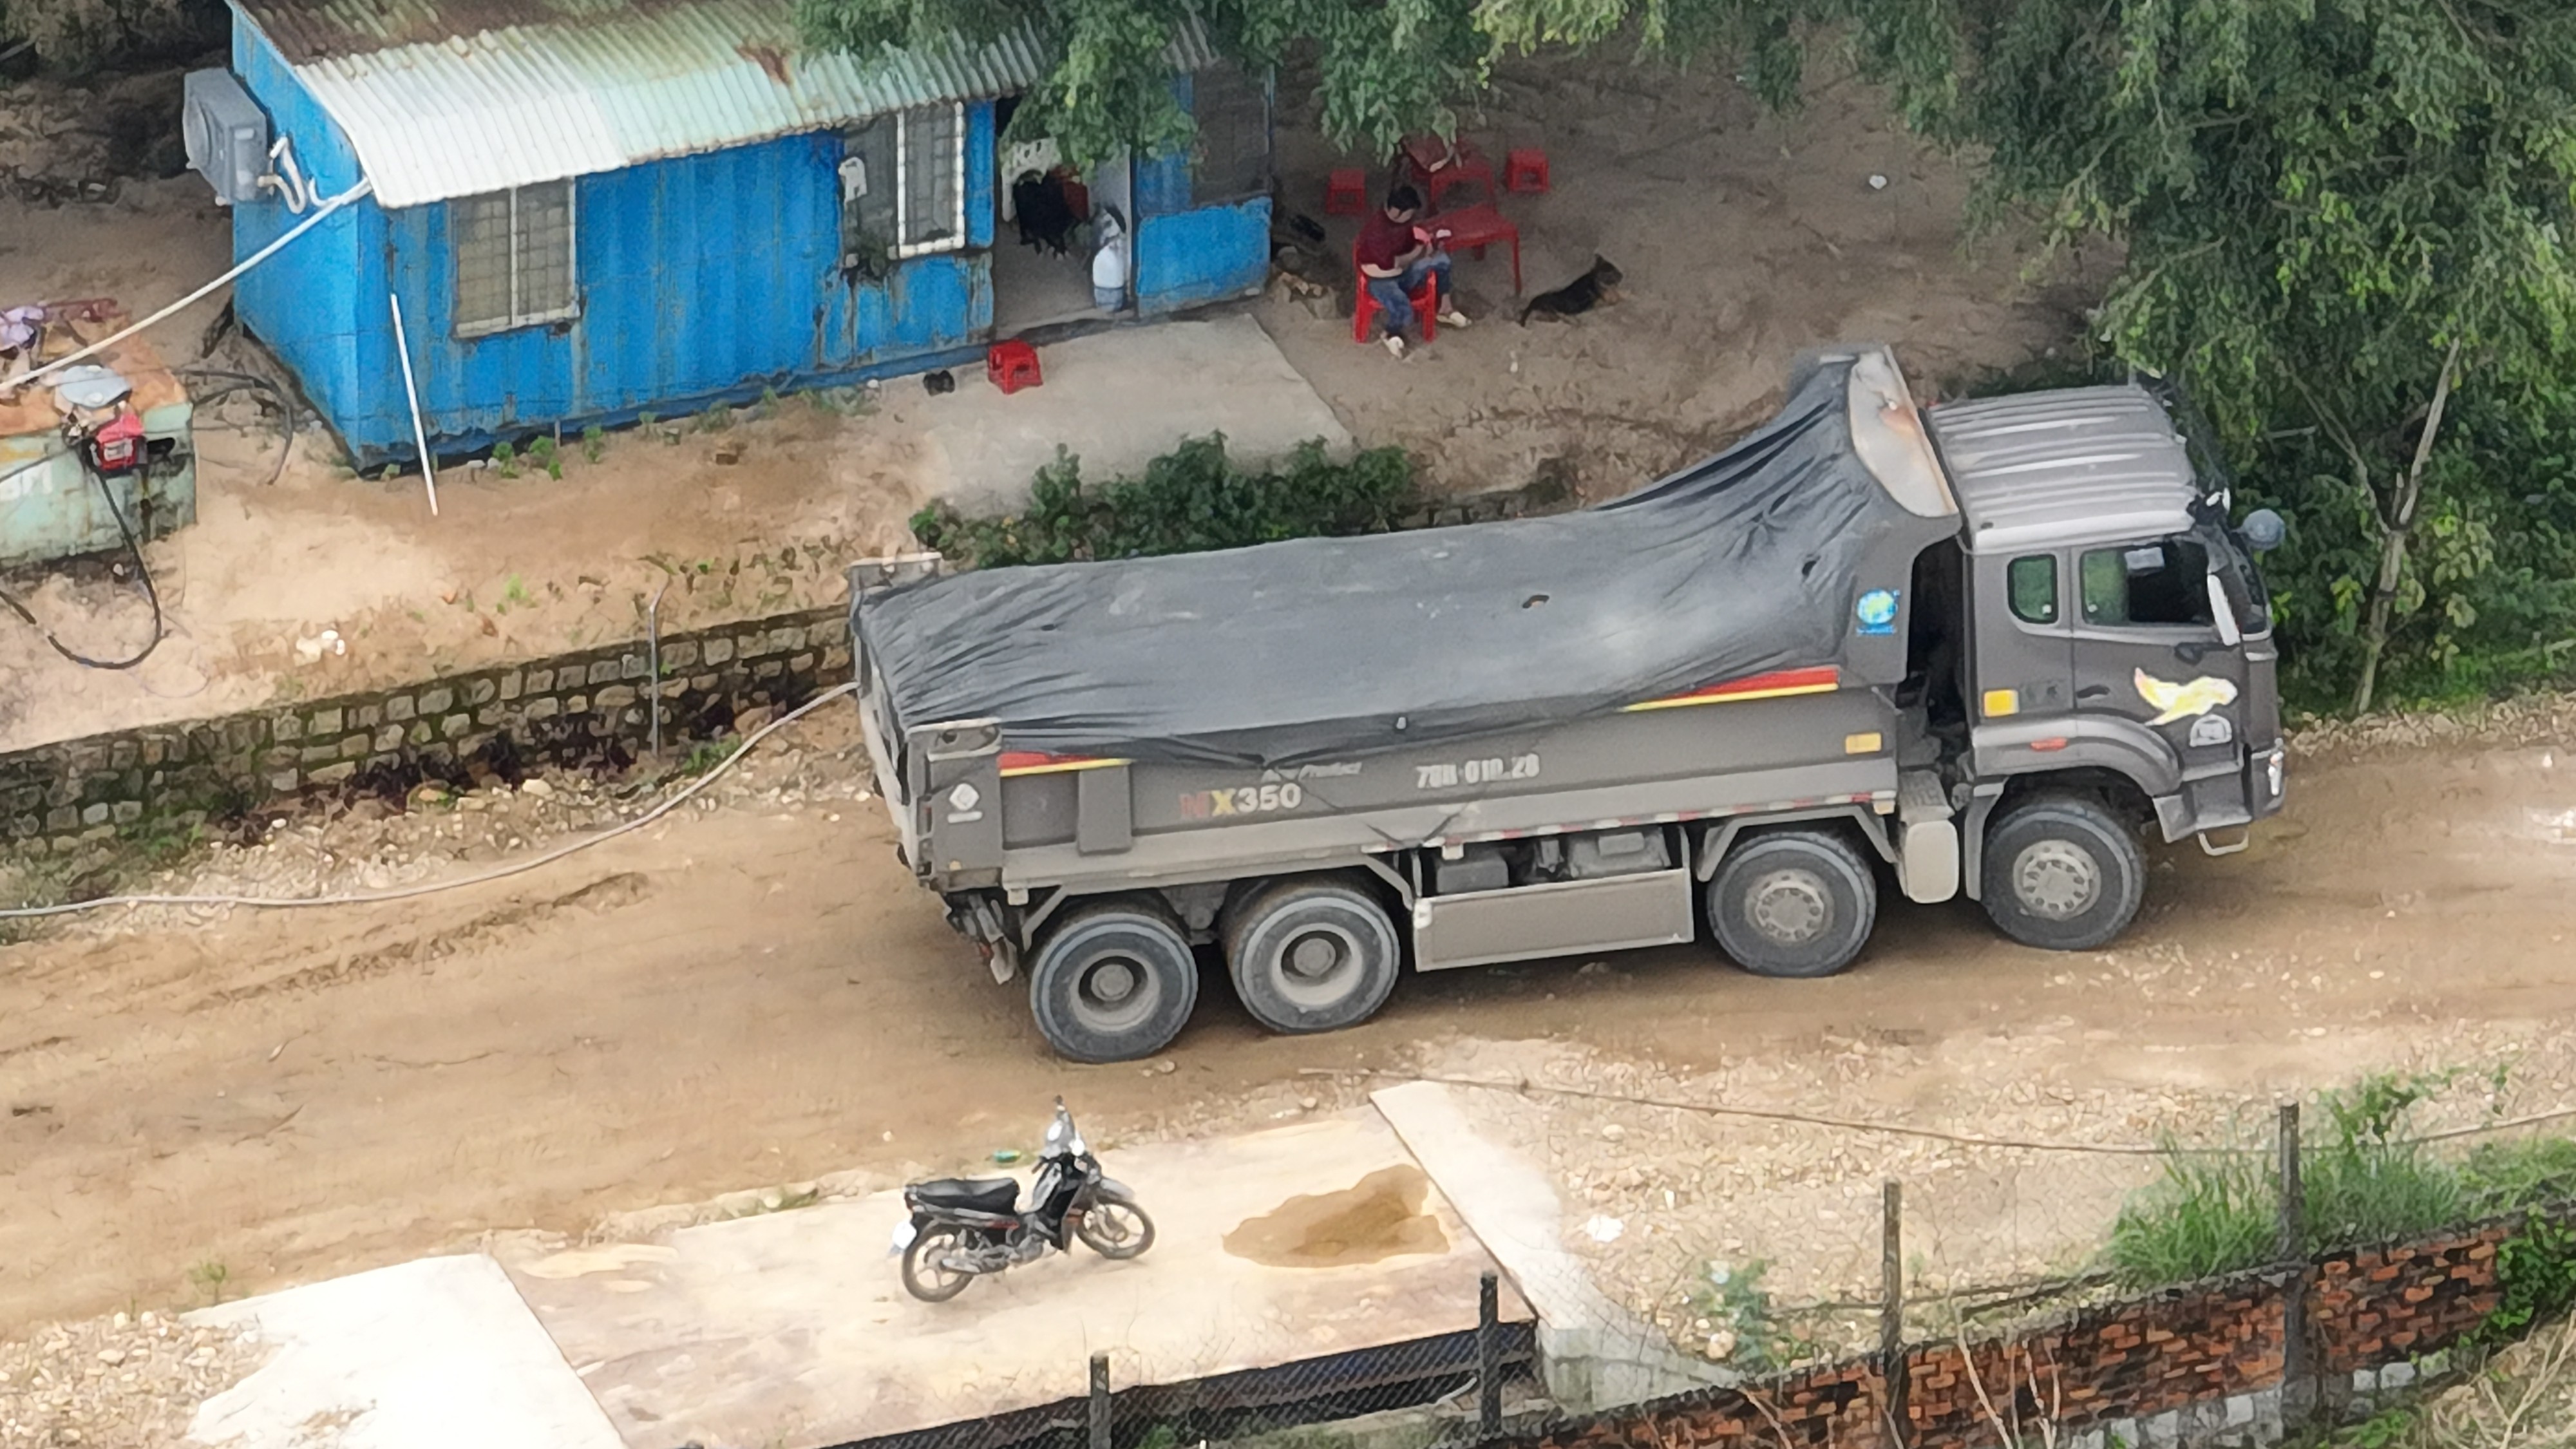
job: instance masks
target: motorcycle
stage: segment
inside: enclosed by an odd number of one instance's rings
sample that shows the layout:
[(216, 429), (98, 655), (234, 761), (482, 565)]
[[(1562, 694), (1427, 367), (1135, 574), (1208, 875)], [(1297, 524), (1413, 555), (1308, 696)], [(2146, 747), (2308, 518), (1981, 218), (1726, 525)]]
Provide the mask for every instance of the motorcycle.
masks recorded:
[(908, 1292), (925, 1303), (953, 1299), (975, 1279), (1033, 1261), (1051, 1250), (1068, 1251), (1074, 1238), (1107, 1259), (1128, 1261), (1141, 1255), (1154, 1243), (1155, 1226), (1127, 1187), (1103, 1175), (1060, 1097), (1047, 1129), (1027, 1209), (1020, 1207), (1018, 1183), (1013, 1178), (931, 1180), (906, 1186), (903, 1197), (911, 1218), (896, 1229), (888, 1255), (901, 1257), (901, 1276)]

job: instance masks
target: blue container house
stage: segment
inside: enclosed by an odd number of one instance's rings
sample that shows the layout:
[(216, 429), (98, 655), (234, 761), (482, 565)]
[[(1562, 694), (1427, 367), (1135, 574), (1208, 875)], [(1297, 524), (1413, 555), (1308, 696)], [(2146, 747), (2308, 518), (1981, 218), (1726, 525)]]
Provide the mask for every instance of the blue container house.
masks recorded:
[[(987, 341), (1094, 314), (1089, 246), (1056, 258), (1019, 245), (1002, 216), (1010, 198), (996, 122), (1047, 67), (1035, 44), (1020, 39), (860, 57), (803, 50), (786, 0), (473, 0), (235, 0), (231, 69), (190, 78), (191, 153), (233, 209), (235, 258), (248, 258), (361, 182), (371, 187), (241, 278), (234, 293), (239, 320), (290, 367), (362, 467), (417, 457), (404, 353), (432, 453), (465, 452), (543, 430), (619, 423), (799, 388), (974, 362)], [(1195, 26), (1173, 47), (1174, 85), (1200, 127), (1191, 152), (1121, 161), (1084, 177), (1096, 213), (1115, 212), (1129, 291), (1118, 311), (1149, 316), (1255, 291), (1267, 279), (1271, 145), (1268, 86), (1216, 58)]]

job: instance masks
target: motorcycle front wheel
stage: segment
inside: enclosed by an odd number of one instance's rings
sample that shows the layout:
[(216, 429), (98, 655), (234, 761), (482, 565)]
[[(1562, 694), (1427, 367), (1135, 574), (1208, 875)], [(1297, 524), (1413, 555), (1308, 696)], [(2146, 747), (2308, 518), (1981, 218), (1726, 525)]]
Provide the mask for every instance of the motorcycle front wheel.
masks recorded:
[(924, 1302), (942, 1302), (954, 1298), (968, 1286), (974, 1275), (946, 1267), (943, 1260), (949, 1255), (966, 1248), (963, 1231), (951, 1224), (926, 1228), (906, 1247), (901, 1264), (901, 1276), (908, 1293)]
[(1077, 1238), (1106, 1259), (1129, 1260), (1141, 1255), (1151, 1247), (1155, 1239), (1155, 1225), (1141, 1207), (1126, 1202), (1098, 1202), (1085, 1211), (1075, 1230)]

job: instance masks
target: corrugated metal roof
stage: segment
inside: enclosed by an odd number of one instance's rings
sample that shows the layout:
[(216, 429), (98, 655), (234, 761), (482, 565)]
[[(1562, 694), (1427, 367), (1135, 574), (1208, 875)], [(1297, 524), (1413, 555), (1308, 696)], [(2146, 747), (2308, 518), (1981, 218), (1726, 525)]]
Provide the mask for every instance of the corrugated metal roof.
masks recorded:
[[(603, 171), (838, 125), (903, 107), (1007, 95), (1025, 90), (1050, 71), (1051, 58), (1027, 32), (982, 45), (959, 42), (863, 55), (805, 50), (785, 0), (236, 0), (244, 14), (274, 43), (350, 140), (382, 206), (395, 208)], [(1199, 69), (1216, 59), (1204, 30), (1193, 21), (1171, 48), (1176, 69)]]
[(1971, 548), (1990, 553), (2126, 534), (2142, 537), (2187, 529), (2198, 491), (2183, 441), (2154, 397), (2136, 386), (2106, 386), (2002, 397), (1942, 405), (1925, 414), (1967, 519)]

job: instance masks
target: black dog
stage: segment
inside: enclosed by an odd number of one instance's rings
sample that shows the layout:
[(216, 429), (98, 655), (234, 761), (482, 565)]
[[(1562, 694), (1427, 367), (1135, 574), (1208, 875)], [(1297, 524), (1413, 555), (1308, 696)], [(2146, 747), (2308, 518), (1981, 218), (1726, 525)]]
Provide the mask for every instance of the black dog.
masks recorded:
[(1060, 256), (1066, 255), (1070, 236), (1079, 223), (1067, 201), (1061, 182), (1032, 171), (1023, 173), (1012, 183), (1011, 196), (1021, 243)]
[(1616, 289), (1624, 279), (1621, 270), (1606, 259), (1596, 255), (1593, 265), (1586, 273), (1565, 286), (1533, 297), (1524, 308), (1519, 320), (1524, 325), (1534, 316), (1565, 319), (1590, 311), (1596, 306), (1618, 300)]

